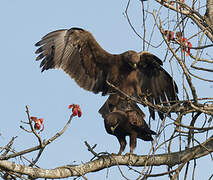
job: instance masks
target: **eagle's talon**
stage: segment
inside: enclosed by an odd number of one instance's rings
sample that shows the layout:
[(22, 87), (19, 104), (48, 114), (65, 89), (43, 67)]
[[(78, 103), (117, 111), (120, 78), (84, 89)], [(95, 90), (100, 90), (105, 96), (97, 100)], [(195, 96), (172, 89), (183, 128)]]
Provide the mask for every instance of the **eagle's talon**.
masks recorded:
[(119, 154), (113, 153), (110, 154), (113, 156), (117, 156)]
[(130, 153), (126, 153), (125, 156), (129, 156), (128, 159), (128, 163), (129, 165), (133, 165), (134, 163), (133, 153), (131, 151)]

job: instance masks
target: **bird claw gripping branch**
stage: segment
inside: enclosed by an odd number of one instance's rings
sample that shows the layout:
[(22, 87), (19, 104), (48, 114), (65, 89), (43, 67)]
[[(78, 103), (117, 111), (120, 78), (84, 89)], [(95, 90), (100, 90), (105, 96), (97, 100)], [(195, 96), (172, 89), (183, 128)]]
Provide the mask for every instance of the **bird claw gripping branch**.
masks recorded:
[(71, 109), (72, 107), (72, 116), (77, 116), (78, 114), (78, 117), (81, 117), (82, 113), (80, 106), (77, 104), (71, 104), (71, 106), (70, 104), (68, 108)]

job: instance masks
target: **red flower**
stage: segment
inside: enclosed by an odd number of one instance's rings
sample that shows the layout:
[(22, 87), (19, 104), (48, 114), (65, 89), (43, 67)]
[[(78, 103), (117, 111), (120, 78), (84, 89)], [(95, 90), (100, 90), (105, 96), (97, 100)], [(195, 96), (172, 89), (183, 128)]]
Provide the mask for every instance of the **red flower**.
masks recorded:
[(169, 30), (165, 30), (164, 33), (165, 36), (167, 37), (168, 41), (174, 40), (174, 32)]
[(72, 116), (74, 116), (78, 115), (78, 117), (81, 117), (82, 113), (82, 112), (79, 105), (77, 104), (72, 104), (67, 107), (70, 109), (72, 108), (72, 114), (73, 112)]
[[(44, 122), (43, 118), (39, 118), (39, 119), (36, 117), (30, 117), (31, 119), (35, 124), (34, 125), (34, 129), (36, 130), (40, 130), (39, 133), (43, 131), (44, 129), (44, 127), (43, 120)], [(42, 125), (42, 130), (41, 128)]]
[(190, 43), (187, 38), (183, 37), (182, 36), (181, 42), (183, 42), (185, 46), (186, 46), (188, 47), (183, 47), (182, 49), (183, 53), (185, 50), (186, 52), (187, 57), (190, 53), (190, 49), (192, 49), (189, 47), (192, 47), (191, 41)]

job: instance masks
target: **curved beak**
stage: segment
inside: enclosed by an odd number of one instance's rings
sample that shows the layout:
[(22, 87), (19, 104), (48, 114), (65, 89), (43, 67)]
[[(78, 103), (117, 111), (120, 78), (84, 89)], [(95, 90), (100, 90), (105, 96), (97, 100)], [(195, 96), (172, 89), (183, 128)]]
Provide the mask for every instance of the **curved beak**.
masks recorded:
[(114, 134), (115, 129), (118, 127), (119, 123), (118, 123), (113, 127), (111, 126), (110, 128), (113, 134)]

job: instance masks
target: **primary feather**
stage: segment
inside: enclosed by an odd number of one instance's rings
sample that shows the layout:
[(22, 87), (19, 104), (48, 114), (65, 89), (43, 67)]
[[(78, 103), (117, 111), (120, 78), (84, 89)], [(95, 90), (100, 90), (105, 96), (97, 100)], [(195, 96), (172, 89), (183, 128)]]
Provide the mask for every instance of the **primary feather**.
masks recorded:
[[(173, 79), (162, 67), (162, 61), (154, 55), (145, 51), (138, 53), (134, 51), (127, 51), (121, 54), (111, 54), (104, 50), (97, 42), (91, 33), (81, 28), (73, 28), (69, 29), (64, 29), (51, 32), (44, 36), (40, 41), (35, 44), (38, 48), (35, 54), (39, 54), (36, 59), (37, 61), (42, 60), (40, 65), (42, 71), (50, 69), (57, 69), (59, 68), (65, 71), (78, 85), (86, 90), (96, 93), (102, 92), (103, 95), (114, 92), (114, 89), (107, 84), (107, 81), (114, 85), (122, 91), (130, 96), (141, 97), (148, 94), (147, 98), (151, 103), (158, 104), (170, 105), (169, 101), (173, 101), (178, 99), (177, 95), (178, 89), (176, 84)], [(150, 108), (150, 113), (153, 119), (154, 117), (154, 111)], [(163, 118), (162, 112), (158, 114)]]

